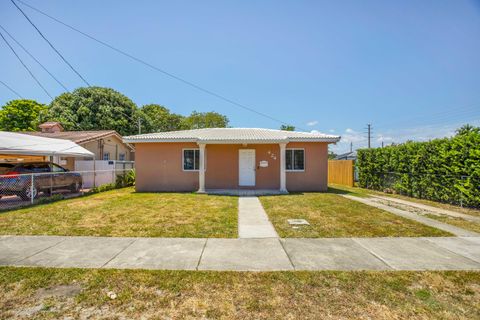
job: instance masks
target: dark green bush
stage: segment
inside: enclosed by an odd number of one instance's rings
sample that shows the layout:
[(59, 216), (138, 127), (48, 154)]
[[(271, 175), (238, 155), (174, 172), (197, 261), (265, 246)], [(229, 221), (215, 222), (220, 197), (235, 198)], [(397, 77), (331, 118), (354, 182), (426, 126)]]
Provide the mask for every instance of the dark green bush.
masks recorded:
[(117, 188), (127, 187), (130, 186), (134, 186), (135, 184), (135, 171), (133, 170), (128, 171), (128, 172), (118, 175), (117, 176), (115, 184)]
[(427, 142), (408, 142), (398, 145), (381, 148), (359, 150), (356, 164), (359, 177), (359, 186), (380, 191), (391, 190), (398, 193), (414, 197), (455, 204), (460, 204), (472, 207), (480, 207), (480, 127), (465, 126), (458, 130), (456, 135), (450, 138), (438, 139)]

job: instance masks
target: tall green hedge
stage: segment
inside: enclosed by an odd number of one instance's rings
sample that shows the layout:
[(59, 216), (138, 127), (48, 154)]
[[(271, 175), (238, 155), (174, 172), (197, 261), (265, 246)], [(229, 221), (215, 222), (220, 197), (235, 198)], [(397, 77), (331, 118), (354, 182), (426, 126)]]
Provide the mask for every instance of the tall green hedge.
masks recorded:
[(356, 164), (359, 177), (359, 186), (366, 188), (384, 191), (390, 191), (414, 197), (472, 207), (480, 207), (480, 128), (467, 125), (456, 131), (456, 135), (450, 138), (438, 139), (427, 142), (408, 142), (398, 145), (381, 148), (358, 150), (358, 156)]

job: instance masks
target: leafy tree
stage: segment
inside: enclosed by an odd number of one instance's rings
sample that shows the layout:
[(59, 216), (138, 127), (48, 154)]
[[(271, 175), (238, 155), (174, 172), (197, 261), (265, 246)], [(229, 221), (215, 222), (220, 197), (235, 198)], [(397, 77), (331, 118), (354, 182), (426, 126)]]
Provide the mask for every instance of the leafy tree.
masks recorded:
[(19, 100), (13, 100), (6, 103), (0, 111), (0, 130), (9, 131), (35, 131), (38, 127), (42, 113), (46, 112), (47, 106), (39, 103), (33, 100), (28, 100), (23, 99)]
[(180, 115), (172, 113), (165, 107), (161, 105), (155, 104), (148, 104), (139, 109), (137, 116), (141, 119), (142, 128), (142, 132), (146, 133), (149, 132), (159, 132), (179, 130), (183, 129), (182, 124), (184, 117)]
[(281, 125), (280, 130), (289, 131), (295, 131), (295, 126), (289, 125)]
[(124, 95), (110, 88), (96, 87), (83, 87), (75, 90), (71, 93), (64, 93), (54, 99), (50, 105), (46, 120), (59, 121), (66, 130), (115, 130), (122, 135), (137, 134), (137, 107), (134, 102)]
[(456, 130), (456, 134), (459, 135), (466, 135), (472, 133), (478, 133), (480, 132), (480, 128), (479, 127), (475, 127), (469, 124), (466, 124), (460, 128)]
[(216, 112), (206, 112), (202, 113), (202, 112), (193, 111), (189, 116), (183, 119), (182, 124), (185, 129), (189, 129), (212, 128), (223, 128), (227, 127), (229, 122), (228, 118), (224, 115), (220, 114)]

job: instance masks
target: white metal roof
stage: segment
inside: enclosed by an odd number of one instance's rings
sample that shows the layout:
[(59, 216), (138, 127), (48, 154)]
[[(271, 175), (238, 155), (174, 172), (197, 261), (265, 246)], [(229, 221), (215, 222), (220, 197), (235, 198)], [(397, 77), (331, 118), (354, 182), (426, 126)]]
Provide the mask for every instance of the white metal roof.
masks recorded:
[(301, 132), (256, 128), (210, 128), (206, 129), (201, 129), (177, 131), (152, 133), (124, 137), (123, 141), (127, 143), (165, 142), (183, 142), (214, 143), (267, 143), (310, 142), (321, 142), (334, 143), (340, 141), (340, 136), (328, 135), (320, 133)]
[(60, 156), (89, 157), (93, 157), (93, 153), (73, 142), (69, 140), (48, 138), (10, 132), (0, 131), (0, 154), (38, 155), (47, 156), (59, 155)]

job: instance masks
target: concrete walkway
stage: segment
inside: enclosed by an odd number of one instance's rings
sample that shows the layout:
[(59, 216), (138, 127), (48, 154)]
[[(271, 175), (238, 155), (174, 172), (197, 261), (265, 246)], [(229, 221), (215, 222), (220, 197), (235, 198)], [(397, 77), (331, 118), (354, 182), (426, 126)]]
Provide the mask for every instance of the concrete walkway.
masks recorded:
[(357, 196), (345, 195), (341, 195), (344, 197), (353, 200), (375, 207), (389, 212), (402, 217), (416, 221), (435, 228), (445, 231), (449, 232), (454, 235), (461, 237), (480, 237), (480, 233), (475, 232), (467, 230), (448, 224), (439, 221), (411, 212), (386, 205), (378, 202), (373, 199), (356, 197)]
[(266, 271), (283, 270), (480, 270), (480, 237), (452, 238), (356, 238), (284, 239), (269, 238), (259, 239), (208, 239), (176, 238), (126, 238), (35, 236), (0, 236), (0, 265), (21, 266), (104, 268), (137, 269), (202, 270)]
[(452, 217), (460, 218), (468, 221), (475, 222), (480, 222), (480, 217), (470, 215), (441, 208), (431, 206), (401, 199), (390, 197), (374, 195), (371, 195), (371, 197), (382, 200), (387, 202), (401, 205), (418, 209), (423, 212), (434, 215), (444, 215)]
[(239, 234), (239, 238), (278, 238), (278, 234), (271, 223), (258, 197), (239, 197), (238, 229)]

